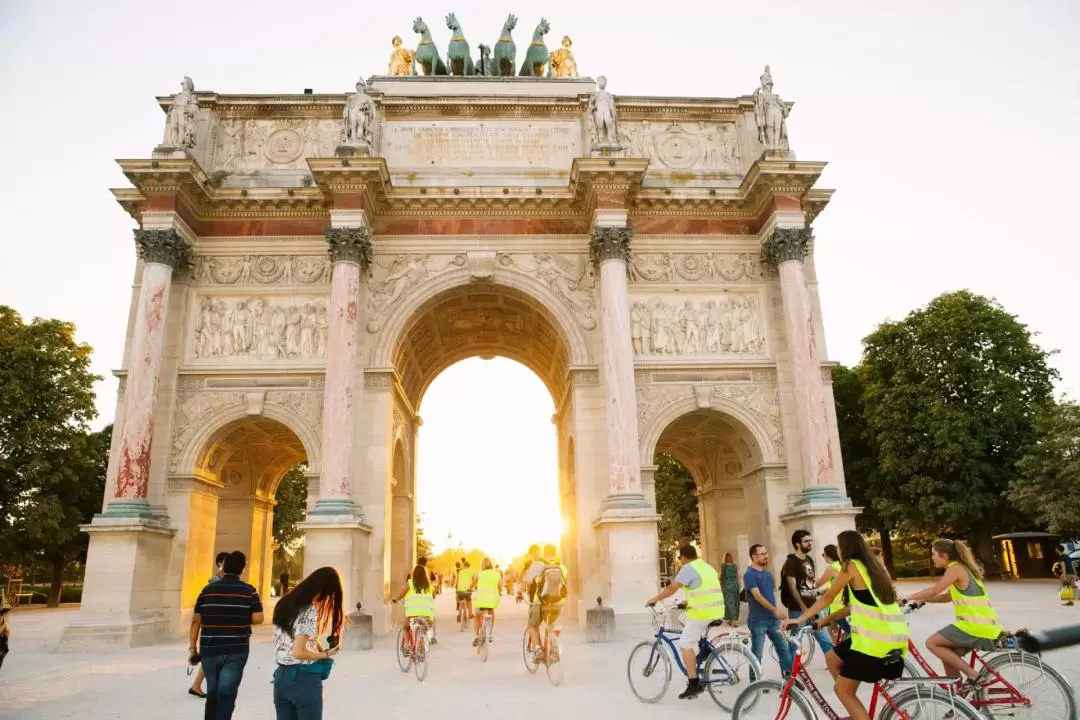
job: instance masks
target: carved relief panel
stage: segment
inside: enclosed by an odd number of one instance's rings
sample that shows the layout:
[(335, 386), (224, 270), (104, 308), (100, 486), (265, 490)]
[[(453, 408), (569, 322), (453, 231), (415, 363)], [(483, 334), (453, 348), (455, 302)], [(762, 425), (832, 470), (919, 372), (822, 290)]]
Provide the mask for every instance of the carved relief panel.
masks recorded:
[(734, 282), (759, 282), (765, 277), (759, 254), (741, 253), (709, 253), (635, 253), (627, 266), (631, 283), (677, 283), (692, 282), (722, 284)]
[(630, 121), (619, 123), (620, 144), (628, 148), (629, 156), (648, 158), (650, 162), (650, 170), (673, 171), (695, 170), (733, 173), (740, 173), (743, 167), (743, 155), (737, 126), (733, 123)]
[(233, 285), (278, 284), (286, 285), (328, 283), (330, 279), (330, 261), (326, 254), (314, 255), (287, 255), (197, 256), (193, 276), (194, 282), (210, 285)]
[(631, 338), (635, 355), (659, 357), (683, 356), (766, 355), (766, 334), (761, 311), (761, 302), (757, 292), (725, 293), (712, 296), (696, 295), (692, 297), (673, 294), (632, 297), (630, 312)]
[(321, 295), (264, 296), (252, 294), (220, 295), (195, 297), (191, 315), (192, 321), (187, 348), (187, 357), (190, 362), (214, 364), (224, 362), (318, 362), (325, 358), (329, 328), (326, 297)]
[(305, 118), (267, 119), (245, 119), (225, 118), (218, 123), (212, 170), (233, 171), (303, 167), (308, 157), (332, 157), (336, 146), (341, 141), (342, 125), (338, 120)]

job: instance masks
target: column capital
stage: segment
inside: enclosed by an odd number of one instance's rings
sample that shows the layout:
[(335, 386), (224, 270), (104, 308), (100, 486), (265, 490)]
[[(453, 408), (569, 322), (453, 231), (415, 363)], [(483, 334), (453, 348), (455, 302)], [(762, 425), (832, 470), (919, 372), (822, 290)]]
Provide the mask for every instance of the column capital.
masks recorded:
[(618, 226), (616, 227), (598, 227), (594, 229), (592, 239), (589, 244), (590, 256), (591, 261), (598, 265), (607, 260), (619, 260), (625, 262), (630, 258), (630, 245), (633, 234), (632, 228), (628, 226)]
[(365, 228), (359, 227), (328, 228), (324, 233), (328, 244), (328, 250), (332, 263), (345, 262), (351, 262), (359, 265), (362, 273), (366, 274), (372, 261), (373, 251), (370, 232)]
[(811, 228), (775, 228), (762, 245), (762, 258), (763, 262), (777, 266), (784, 262), (791, 261), (803, 262), (808, 254), (808, 247), (812, 234)]
[(167, 265), (175, 271), (183, 271), (193, 263), (193, 254), (190, 244), (174, 229), (134, 229), (134, 236), (138, 255), (145, 263), (155, 263)]

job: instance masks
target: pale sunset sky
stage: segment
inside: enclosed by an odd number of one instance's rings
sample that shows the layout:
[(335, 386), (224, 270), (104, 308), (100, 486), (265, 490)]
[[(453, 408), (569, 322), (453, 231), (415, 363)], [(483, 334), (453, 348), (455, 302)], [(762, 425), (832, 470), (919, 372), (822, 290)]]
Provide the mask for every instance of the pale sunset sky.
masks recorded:
[[(781, 98), (795, 103), (787, 128), (798, 159), (830, 162), (818, 186), (838, 191), (815, 224), (816, 253), (829, 359), (857, 364), (862, 340), (884, 318), (898, 319), (943, 292), (965, 288), (994, 297), (1034, 331), (1062, 374), (1059, 392), (1076, 397), (1080, 388), (1080, 327), (1071, 297), (1080, 256), (1073, 214), (1077, 200), (1080, 4), (1073, 0), (915, 0), (903, 3), (785, 0), (733, 3), (684, 1), (676, 5), (601, 2), (537, 5), (471, 0), (408, 3), (177, 0), (7, 0), (0, 4), (0, 137), (4, 138), (5, 173), (0, 174), (1, 301), (24, 315), (69, 319), (95, 351), (93, 370), (100, 374), (97, 427), (111, 422), (133, 274), (132, 222), (111, 197), (109, 188), (128, 186), (114, 159), (147, 157), (162, 138), (165, 117), (153, 97), (177, 92), (182, 76), (191, 75), (197, 90), (224, 93), (345, 93), (362, 77), (385, 73), (394, 34), (415, 48), (412, 18), (424, 17), (443, 56), (450, 36), (443, 17), (453, 10), (474, 50), (482, 42), (493, 45), (508, 11), (516, 13), (519, 60), (541, 13), (550, 21), (549, 49), (568, 33), (582, 76), (606, 75), (615, 95), (735, 97), (752, 93), (767, 62)], [(447, 370), (424, 398), (419, 503), (430, 538), (442, 546), (448, 530), (467, 545), (507, 541), (509, 552), (558, 526), (552, 401), (537, 378), (508, 362), (475, 360)], [(537, 488), (534, 512), (523, 511), (523, 488)]]

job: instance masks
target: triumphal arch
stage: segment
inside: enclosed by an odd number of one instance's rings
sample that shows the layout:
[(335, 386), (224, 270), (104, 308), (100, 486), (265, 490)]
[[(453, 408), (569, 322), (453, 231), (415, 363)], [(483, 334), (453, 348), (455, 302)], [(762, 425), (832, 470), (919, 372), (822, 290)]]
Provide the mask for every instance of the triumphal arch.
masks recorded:
[(113, 194), (135, 221), (136, 266), (105, 502), (92, 524), (82, 609), (63, 636), (64, 647), (97, 642), (140, 644), (181, 633), (218, 550), (242, 549), (249, 557), (248, 578), (267, 595), (272, 557), (271, 529), (276, 486), (287, 469), (306, 462), (310, 491), (305, 533), (305, 570), (332, 564), (343, 576), (348, 604), (362, 602), (378, 631), (388, 627), (387, 595), (414, 560), (417, 409), (430, 382), (451, 363), (473, 356), (506, 356), (534, 370), (555, 399), (562, 512), (568, 522), (561, 553), (571, 575), (570, 616), (580, 621), (598, 596), (619, 613), (636, 612), (658, 586), (654, 455), (669, 452), (691, 470), (696, 481), (705, 554), (714, 564), (729, 550), (745, 562), (748, 543), (763, 542), (782, 557), (792, 528), (806, 527), (824, 541), (851, 524), (855, 512), (845, 494), (809, 228), (832, 194), (814, 187), (825, 163), (795, 159), (786, 132), (791, 105), (776, 96), (768, 67), (754, 92), (724, 99), (615, 96), (620, 80), (578, 78), (568, 37), (546, 67), (531, 44), (520, 75), (500, 73), (518, 62), (504, 44), (464, 64), (458, 28), (445, 65), (428, 38), (412, 53), (396, 44), (390, 71), (341, 94), (228, 95), (198, 90), (186, 77), (178, 94), (158, 99), (166, 115), (165, 140), (145, 158), (118, 161), (131, 185)]

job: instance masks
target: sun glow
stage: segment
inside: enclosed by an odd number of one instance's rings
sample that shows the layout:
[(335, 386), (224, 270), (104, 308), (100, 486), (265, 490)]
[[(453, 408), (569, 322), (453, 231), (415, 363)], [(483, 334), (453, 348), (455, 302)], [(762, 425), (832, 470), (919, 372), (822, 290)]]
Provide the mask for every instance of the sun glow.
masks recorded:
[(417, 478), (417, 505), (425, 535), (438, 549), (478, 548), (500, 559), (522, 554), (532, 542), (557, 542), (567, 526), (560, 514), (556, 431), (551, 419), (554, 409), (552, 398), (541, 380), (523, 365), (503, 358), (486, 360), (475, 358), (455, 364), (438, 376), (425, 394), (419, 411), (423, 422), (419, 432)]

